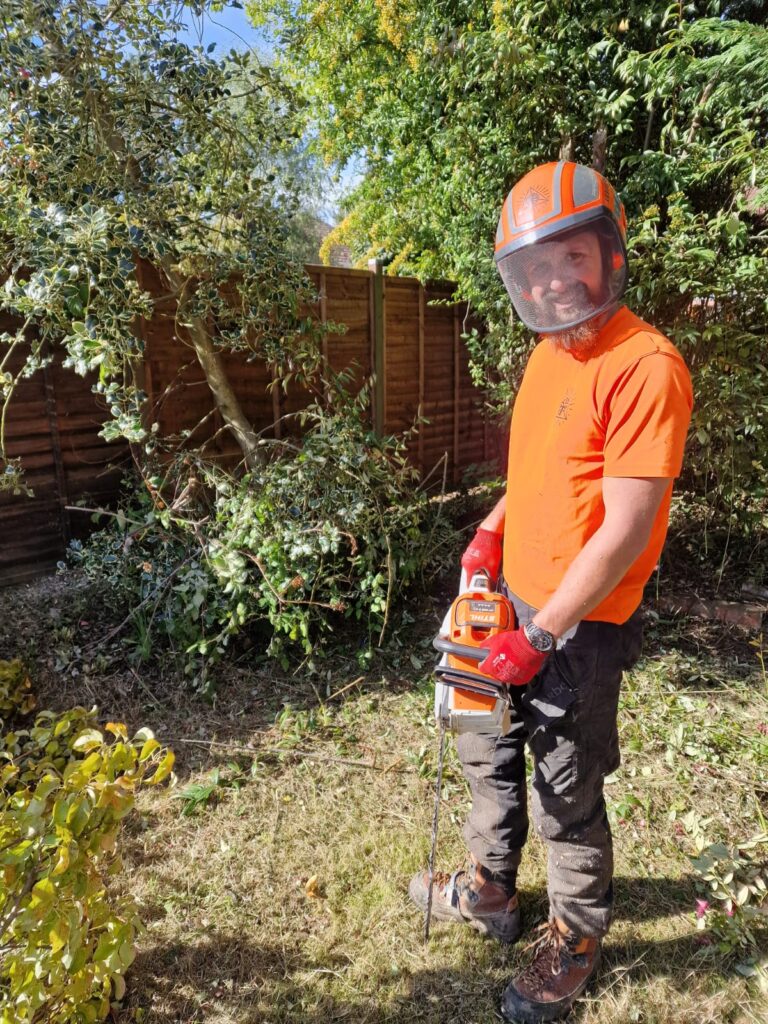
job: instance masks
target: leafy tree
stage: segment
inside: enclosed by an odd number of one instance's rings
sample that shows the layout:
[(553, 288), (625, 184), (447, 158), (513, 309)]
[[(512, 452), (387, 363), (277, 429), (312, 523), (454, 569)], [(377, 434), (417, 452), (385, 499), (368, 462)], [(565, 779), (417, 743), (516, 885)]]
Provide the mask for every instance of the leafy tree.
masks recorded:
[[(67, 363), (80, 373), (98, 368), (99, 385), (114, 414), (104, 434), (145, 441), (152, 426), (143, 421), (139, 368), (143, 351), (134, 325), (161, 301), (174, 298), (176, 333), (194, 349), (220, 411), (251, 469), (258, 463), (255, 435), (226, 377), (220, 356), (222, 349), (261, 354), (277, 364), (311, 365), (317, 348), (299, 311), (310, 292), (300, 263), (288, 257), (291, 223), (299, 203), (285, 164), (297, 138), (294, 97), (275, 71), (252, 54), (230, 53), (224, 60), (178, 41), (179, 24), (187, 11), (206, 9), (207, 3), (69, 0), (0, 0), (3, 33), (0, 37), (0, 222), (7, 273), (1, 307), (22, 318), (19, 331), (0, 337), (3, 411), (20, 375), (9, 370), (23, 350), (22, 374), (31, 373), (56, 346), (64, 347)], [(167, 293), (154, 299), (143, 289), (137, 269), (143, 259), (159, 270)], [(16, 481), (18, 468), (0, 463), (7, 484)]]
[[(358, 620), (368, 635), (361, 658), (382, 640), (397, 595), (415, 581), (452, 533), (416, 482), (397, 439), (372, 437), (362, 396), (354, 396), (326, 367), (321, 388), (325, 404), (304, 413), (305, 439), (274, 443), (254, 433), (222, 369), (221, 350), (262, 356), (287, 377), (297, 373), (312, 388), (320, 366), (320, 330), (300, 312), (314, 297), (300, 261), (308, 236), (306, 208), (323, 175), (301, 135), (295, 92), (269, 63), (233, 52), (224, 60), (179, 42), (178, 30), (185, 13), (217, 5), (138, 0), (0, 0), (4, 31), (0, 39), (0, 226), (8, 263), (0, 306), (22, 318), (18, 332), (0, 336), (4, 409), (21, 374), (30, 373), (58, 347), (78, 373), (95, 369), (113, 416), (103, 433), (144, 444), (143, 487), (78, 557), (95, 579), (109, 582), (109, 601), (129, 610), (123, 625), (134, 629), (137, 658), (170, 655), (200, 689), (211, 689), (210, 666), (225, 654), (232, 634), (254, 623), (270, 653), (285, 661), (288, 644), (317, 659), (342, 619)], [(192, 345), (220, 412), (242, 449), (246, 473), (230, 474), (194, 449), (165, 451), (143, 405), (140, 377), (143, 352), (136, 321), (170, 306), (177, 342)], [(166, 291), (155, 297), (142, 288), (142, 267), (158, 269)], [(18, 467), (5, 463), (5, 485), (18, 483)], [(21, 351), (21, 371), (10, 372)]]
[(351, 6), (339, 0), (273, 0), (248, 7), (254, 21), (270, 22), (283, 47), (283, 69), (304, 91), (325, 158), (341, 161), (362, 155), (368, 171), (347, 200), (347, 215), (330, 240), (347, 242), (361, 261), (374, 254), (390, 257), (389, 271), (451, 278), (484, 317), (488, 332), (469, 338), (477, 380), (494, 384), (499, 404), (508, 405), (530, 344), (530, 334), (515, 323), (492, 260), (493, 237), (502, 199), (516, 178), (539, 162), (564, 156), (602, 168), (620, 190), (628, 209), (633, 283), (627, 301), (676, 340), (693, 368), (697, 401), (689, 448), (689, 482), (724, 524), (755, 522), (742, 512), (761, 507), (768, 463), (768, 373), (764, 353), (767, 259), (765, 233), (768, 208), (768, 40), (763, 3), (706, 1), (660, 5), (639, 0), (575, 0), (558, 6), (541, 0), (363, 0)]

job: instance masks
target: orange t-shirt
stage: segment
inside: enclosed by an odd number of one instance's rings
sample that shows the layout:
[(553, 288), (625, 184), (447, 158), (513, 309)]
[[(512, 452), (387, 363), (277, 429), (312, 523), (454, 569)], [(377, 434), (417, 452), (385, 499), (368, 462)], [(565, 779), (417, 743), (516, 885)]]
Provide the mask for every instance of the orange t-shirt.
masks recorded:
[[(693, 401), (690, 376), (681, 355), (666, 337), (622, 306), (601, 329), (596, 348), (588, 357), (561, 350), (544, 337), (530, 357), (514, 407), (511, 426), (504, 540), (504, 577), (511, 591), (536, 608), (541, 608), (557, 588), (570, 564), (603, 522), (602, 477), (675, 477), (679, 475)], [(672, 487), (671, 482), (655, 519), (649, 544), (615, 589), (585, 618), (616, 623), (625, 622), (641, 602), (643, 589), (656, 564), (666, 536)]]

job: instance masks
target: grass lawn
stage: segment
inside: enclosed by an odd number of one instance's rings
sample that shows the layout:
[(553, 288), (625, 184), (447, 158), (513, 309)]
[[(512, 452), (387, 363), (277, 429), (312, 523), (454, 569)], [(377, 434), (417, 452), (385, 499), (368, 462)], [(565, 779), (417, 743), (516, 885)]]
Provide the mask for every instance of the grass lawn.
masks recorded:
[[(153, 1024), (320, 1024), (326, 1022), (488, 1022), (498, 1020), (499, 993), (525, 957), (525, 943), (505, 949), (466, 928), (434, 923), (428, 948), (422, 941), (422, 917), (407, 902), (407, 880), (427, 859), (437, 750), (432, 710), (430, 638), (441, 616), (437, 603), (376, 671), (360, 679), (354, 668), (337, 665), (322, 686), (233, 663), (212, 707), (138, 668), (105, 669), (93, 623), (66, 624), (67, 593), (59, 588), (45, 606), (59, 609), (47, 630), (8, 620), (0, 637), (0, 657), (37, 651), (40, 706), (99, 703), (103, 718), (151, 726), (179, 755), (176, 790), (144, 793), (124, 837), (125, 869), (118, 881), (139, 900), (147, 927), (117, 1021)], [(753, 636), (731, 628), (651, 618), (644, 659), (626, 680), (620, 716), (624, 764), (606, 785), (616, 851), (616, 921), (607, 941), (599, 985), (571, 1016), (584, 1024), (749, 1024), (768, 1021), (768, 994), (736, 971), (751, 951), (724, 952), (710, 931), (696, 929), (696, 899), (705, 895), (705, 884), (692, 866), (696, 836), (734, 848), (768, 829), (768, 687)], [(454, 868), (463, 861), (462, 825), (468, 794), (451, 746), (445, 774), (438, 853), (439, 867)], [(545, 849), (532, 833), (521, 871), (521, 903), (527, 933), (546, 918)], [(768, 958), (768, 927), (755, 928), (759, 957)]]

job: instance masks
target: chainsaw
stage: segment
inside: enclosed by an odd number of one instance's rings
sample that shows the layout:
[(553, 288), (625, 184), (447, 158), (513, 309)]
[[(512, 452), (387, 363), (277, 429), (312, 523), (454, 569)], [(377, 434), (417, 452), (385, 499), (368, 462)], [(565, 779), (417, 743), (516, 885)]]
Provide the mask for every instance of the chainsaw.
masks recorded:
[(484, 645), (490, 637), (501, 631), (514, 629), (516, 623), (514, 609), (510, 600), (493, 590), (488, 576), (481, 572), (474, 575), (465, 590), (463, 574), (460, 590), (443, 622), (440, 633), (433, 639), (433, 646), (442, 655), (435, 671), (435, 716), (440, 728), (437, 778), (429, 866), (429, 881), (424, 933), (424, 940), (428, 942), (432, 904), (432, 887), (440, 805), (446, 729), (455, 734), (470, 732), (508, 732), (511, 725), (509, 688), (479, 670), (478, 665), (490, 652)]
[(454, 733), (497, 731), (503, 733), (509, 731), (509, 688), (478, 670), (478, 663), (486, 658), (489, 652), (484, 643), (494, 634), (515, 628), (515, 613), (511, 602), (503, 595), (493, 591), (486, 573), (476, 573), (468, 586), (454, 601), (439, 635), (434, 638), (433, 646), (443, 655), (436, 667), (435, 717)]

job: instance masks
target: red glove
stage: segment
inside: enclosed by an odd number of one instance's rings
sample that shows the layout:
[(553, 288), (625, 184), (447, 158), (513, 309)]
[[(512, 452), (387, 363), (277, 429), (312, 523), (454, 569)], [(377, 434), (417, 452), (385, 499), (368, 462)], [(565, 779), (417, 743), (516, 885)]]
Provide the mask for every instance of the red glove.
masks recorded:
[(470, 580), (475, 573), (485, 569), (491, 581), (495, 581), (498, 576), (502, 558), (501, 534), (481, 528), (477, 530), (475, 535), (461, 558), (461, 565)]
[(489, 655), (478, 666), (480, 671), (503, 683), (518, 686), (526, 685), (540, 670), (548, 656), (548, 652), (541, 652), (535, 649), (528, 640), (522, 628), (501, 632), (490, 638), (486, 646), (489, 650)]

